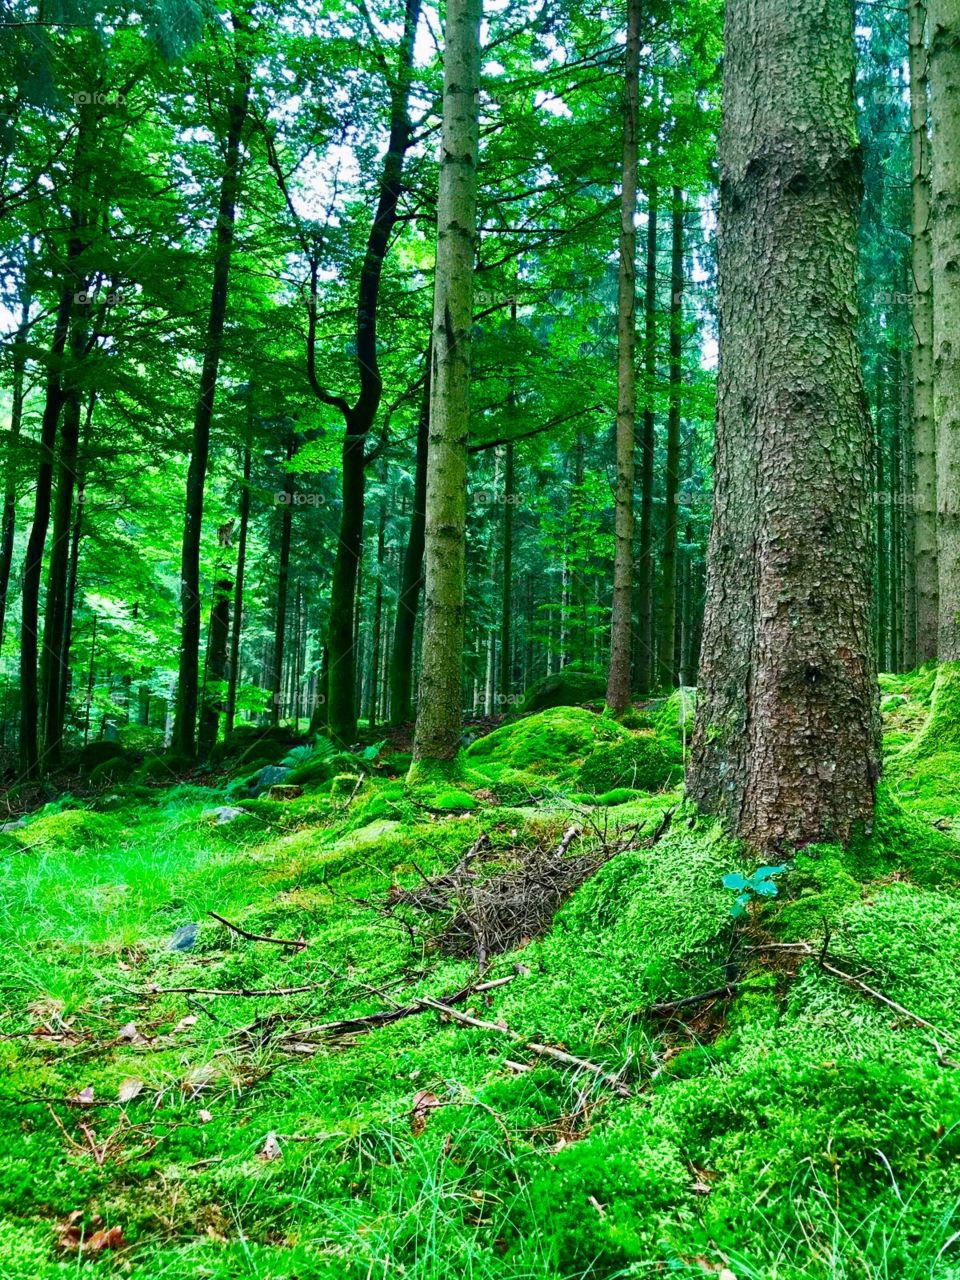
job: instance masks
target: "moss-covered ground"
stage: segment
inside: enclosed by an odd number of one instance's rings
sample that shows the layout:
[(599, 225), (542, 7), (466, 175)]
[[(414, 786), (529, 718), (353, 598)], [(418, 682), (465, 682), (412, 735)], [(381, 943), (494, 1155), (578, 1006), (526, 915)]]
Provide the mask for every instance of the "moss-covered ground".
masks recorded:
[[(375, 1280), (546, 1280), (623, 1276), (958, 1280), (960, 1262), (960, 755), (909, 749), (930, 708), (932, 672), (883, 680), (891, 761), (874, 828), (848, 849), (809, 848), (738, 921), (723, 876), (755, 867), (675, 790), (675, 766), (685, 747), (675, 701), (634, 731), (585, 711), (561, 707), (479, 739), (466, 754), (456, 783), (410, 788), (397, 770), (317, 775), (294, 800), (234, 798), (224, 774), (209, 786), (124, 783), (49, 806), (0, 836), (3, 969), (0, 996), (0, 1277), (14, 1279), (122, 1273), (157, 1280)], [(554, 846), (573, 823), (584, 831), (571, 854), (602, 841), (630, 843), (566, 901), (547, 934), (492, 960), (483, 981), (509, 980), (458, 1005), (487, 1028), (455, 1023), (433, 1009), (331, 1039), (318, 1025), (447, 995), (477, 980), (475, 963), (446, 958), (431, 944), (438, 925), (383, 911), (397, 887), (413, 888), (455, 864), (484, 832), (501, 862), (526, 845)], [(531, 1041), (586, 1060), (628, 1085), (629, 1097), (596, 1074), (526, 1048)], [(730, 984), (731, 997), (652, 1008)], [(306, 946), (254, 940), (219, 923), (212, 911), (248, 932)], [(214, 809), (227, 803), (243, 813), (219, 825)], [(867, 991), (825, 969), (820, 953)], [(633, 763), (625, 780), (616, 747)]]

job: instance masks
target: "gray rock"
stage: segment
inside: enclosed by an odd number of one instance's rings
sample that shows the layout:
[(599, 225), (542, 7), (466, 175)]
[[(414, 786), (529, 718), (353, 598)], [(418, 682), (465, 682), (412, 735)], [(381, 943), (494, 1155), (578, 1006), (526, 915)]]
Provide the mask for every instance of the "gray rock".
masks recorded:
[(213, 820), (213, 824), (218, 826), (227, 824), (244, 814), (244, 810), (232, 806), (226, 805), (204, 810), (201, 812), (201, 819)]
[(191, 949), (195, 945), (199, 929), (199, 923), (192, 922), (177, 928), (168, 945), (168, 950), (175, 951), (183, 951)]

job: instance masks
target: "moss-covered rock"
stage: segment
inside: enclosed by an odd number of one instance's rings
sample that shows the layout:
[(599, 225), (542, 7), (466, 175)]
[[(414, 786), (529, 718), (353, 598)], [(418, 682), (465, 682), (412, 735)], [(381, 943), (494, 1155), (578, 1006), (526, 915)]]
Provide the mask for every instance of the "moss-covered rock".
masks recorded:
[(116, 817), (86, 809), (64, 809), (59, 811), (43, 812), (10, 834), (23, 849), (43, 848), (50, 851), (74, 852), (105, 847), (116, 841), (120, 830)]
[(122, 755), (114, 759), (106, 760), (95, 768), (90, 775), (90, 782), (96, 785), (108, 785), (112, 783), (125, 781), (131, 777), (138, 768), (138, 761), (131, 756)]
[(98, 767), (106, 762), (118, 759), (125, 755), (125, 749), (119, 741), (111, 740), (101, 740), (87, 743), (80, 751), (77, 758), (77, 767), (84, 772), (91, 773)]
[(581, 789), (589, 793), (608, 792), (616, 788), (627, 788), (644, 791), (658, 790), (668, 783), (676, 780), (678, 768), (667, 759), (657, 738), (652, 734), (632, 736), (624, 741), (602, 744), (593, 750), (578, 771), (576, 781)]
[(527, 689), (519, 709), (523, 713), (532, 713), (559, 706), (574, 706), (589, 702), (603, 700), (606, 692), (606, 678), (598, 672), (570, 667), (565, 667), (559, 672), (545, 677)]
[(482, 772), (484, 764), (489, 762), (537, 775), (572, 778), (588, 756), (601, 744), (625, 744), (633, 740), (630, 732), (608, 717), (575, 707), (556, 707), (503, 726), (472, 744), (466, 753), (469, 764)]

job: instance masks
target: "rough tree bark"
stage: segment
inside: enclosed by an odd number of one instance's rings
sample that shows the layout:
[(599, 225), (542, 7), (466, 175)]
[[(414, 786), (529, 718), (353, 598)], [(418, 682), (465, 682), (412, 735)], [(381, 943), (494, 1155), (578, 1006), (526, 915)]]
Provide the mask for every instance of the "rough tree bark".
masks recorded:
[(228, 668), (228, 685), (225, 715), (225, 735), (231, 734), (235, 721), (239, 682), (240, 650), (243, 616), (244, 584), (247, 540), (250, 509), (251, 450), (253, 419), (253, 389), (251, 384), (249, 391), (247, 422), (247, 436), (244, 444), (242, 486), (240, 498), (240, 510), (233, 606), (233, 618), (231, 631)]
[(180, 583), (181, 630), (176, 707), (172, 741), (173, 750), (190, 757), (196, 753), (199, 651), (201, 628), (200, 555), (205, 483), (209, 454), (210, 436), (226, 315), (230, 270), (235, 231), (236, 209), (240, 186), (241, 142), (249, 107), (250, 83), (249, 65), (244, 65), (234, 96), (229, 105), (224, 168), (221, 180), (215, 238), (212, 285), (198, 395), (196, 402), (186, 492)]
[(871, 471), (870, 433), (856, 341), (856, 234), (862, 183), (853, 96), (854, 48), (850, 0), (738, 0), (727, 8), (721, 158), (720, 291), (721, 341), (716, 458), (716, 501), (711, 537), (700, 685), (689, 785), (692, 797), (760, 851), (850, 838), (859, 824), (871, 822), (879, 764), (879, 713), (870, 623)]
[(415, 778), (436, 769), (452, 771), (459, 753), (461, 736), (467, 446), (469, 421), (470, 354), (477, 230), (477, 172), (479, 141), (479, 85), (481, 0), (448, 0), (445, 28), (443, 105), (436, 272), (433, 323), (433, 360), (426, 504), (425, 587), (421, 672), (411, 777)]
[(635, 359), (636, 337), (636, 234), (641, 0), (629, 0), (624, 79), (624, 114), (620, 216), (618, 298), (618, 388), (616, 432), (615, 540), (610, 652), (606, 695), (607, 707), (615, 714), (622, 714), (629, 704), (631, 689), (632, 597), (633, 593), (636, 382)]
[(909, 7), (909, 51), (912, 153), (912, 203), (913, 435), (915, 506), (913, 523), (916, 584), (916, 656), (921, 662), (937, 657), (938, 604), (937, 536), (936, 429), (933, 411), (933, 283), (931, 254), (929, 113), (927, 59), (925, 44), (926, 8), (925, 0), (911, 0)]

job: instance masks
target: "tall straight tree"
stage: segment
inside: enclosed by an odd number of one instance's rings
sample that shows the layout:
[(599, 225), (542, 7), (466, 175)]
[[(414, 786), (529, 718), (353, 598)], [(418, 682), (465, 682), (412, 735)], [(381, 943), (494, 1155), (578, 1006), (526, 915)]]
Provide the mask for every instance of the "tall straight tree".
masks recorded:
[(654, 571), (653, 518), (654, 461), (656, 436), (654, 407), (656, 392), (657, 354), (657, 280), (658, 192), (655, 180), (651, 178), (647, 190), (647, 216), (645, 254), (644, 329), (644, 365), (643, 415), (640, 448), (640, 520), (637, 574), (637, 627), (638, 631), (635, 682), (639, 691), (648, 692), (654, 683), (654, 615), (653, 592)]
[(359, 281), (355, 345), (359, 394), (352, 405), (342, 396), (332, 395), (319, 384), (315, 369), (317, 261), (311, 262), (311, 306), (308, 337), (308, 375), (315, 395), (342, 413), (345, 429), (341, 458), (341, 520), (332, 577), (327, 645), (329, 657), (327, 708), (330, 731), (338, 741), (353, 743), (357, 732), (357, 662), (354, 647), (358, 586), (364, 522), (366, 469), (371, 459), (366, 447), (383, 395), (377, 335), (377, 320), (382, 274), (390, 239), (398, 219), (405, 159), (413, 137), (409, 106), (415, 41), (421, 0), (406, 0), (404, 23), (396, 70), (387, 74), (390, 93), (389, 137), (383, 163), (377, 204), (368, 237)]
[(720, 814), (732, 830), (759, 850), (796, 847), (819, 840), (847, 840), (873, 813), (880, 758), (878, 700), (870, 629), (871, 441), (856, 340), (856, 237), (862, 181), (853, 96), (854, 44), (850, 0), (730, 0), (726, 16), (719, 256), (721, 339), (716, 456), (716, 500), (710, 546), (700, 688), (688, 787), (703, 809)]
[(662, 586), (660, 608), (660, 635), (658, 647), (659, 684), (667, 688), (676, 683), (678, 668), (676, 652), (677, 555), (679, 516), (678, 504), (681, 457), (681, 404), (684, 264), (684, 199), (682, 189), (675, 187), (672, 196), (671, 289), (669, 350), (669, 401), (664, 508), (664, 531), (661, 556)]
[(623, 153), (619, 243), (615, 530), (614, 571), (610, 652), (606, 702), (612, 713), (621, 714), (629, 703), (631, 689), (632, 591), (634, 568), (634, 509), (636, 389), (635, 354), (636, 342), (636, 236), (641, 0), (628, 0), (628, 24), (625, 55)]
[(460, 748), (462, 725), (462, 677), (464, 622), (466, 489), (471, 341), (477, 232), (477, 202), (479, 134), (479, 89), (481, 0), (448, 0), (445, 25), (443, 107), (432, 353), (433, 358), (426, 501), (425, 590), (421, 671), (411, 777), (437, 769), (453, 772)]
[(916, 583), (916, 654), (920, 661), (937, 657), (938, 602), (937, 553), (936, 431), (933, 410), (933, 282), (931, 257), (929, 112), (926, 46), (925, 48), (926, 0), (909, 0), (909, 47), (912, 171), (912, 288), (913, 345), (912, 352), (914, 477), (916, 500), (913, 524)]
[(934, 288), (933, 295), (934, 413), (936, 424), (937, 459), (939, 600), (939, 658), (946, 662), (960, 662), (960, 4), (955, 0), (928, 0), (929, 64), (933, 126), (932, 203), (931, 235)]
[(199, 386), (195, 409), (186, 491), (180, 582), (181, 630), (176, 708), (172, 744), (174, 749), (189, 757), (196, 752), (199, 654), (201, 628), (200, 553), (204, 498), (211, 429), (224, 332), (242, 158), (242, 138), (248, 114), (251, 83), (249, 63), (238, 59), (236, 85), (227, 109), (224, 164), (221, 178), (214, 243), (213, 273)]
[(960, 340), (960, 94), (960, 9), (955, 0), (928, 0), (927, 15), (931, 120), (931, 234), (933, 289), (933, 365), (937, 487), (938, 655), (941, 661), (933, 694), (930, 715), (914, 746), (918, 753), (940, 750), (960, 742), (960, 721), (956, 712), (960, 696)]

